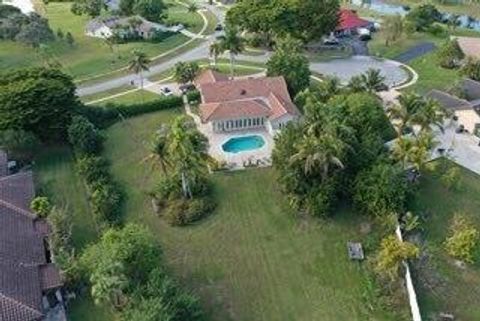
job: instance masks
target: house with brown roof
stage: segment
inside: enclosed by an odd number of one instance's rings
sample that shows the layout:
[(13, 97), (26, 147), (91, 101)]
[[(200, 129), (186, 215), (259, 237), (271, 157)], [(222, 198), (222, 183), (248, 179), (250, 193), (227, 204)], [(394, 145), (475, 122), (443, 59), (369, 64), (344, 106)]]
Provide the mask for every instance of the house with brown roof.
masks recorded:
[[(45, 220), (39, 218), (30, 211), (30, 204), (34, 196), (33, 173), (30, 171), (9, 175), (0, 176), (0, 321), (33, 321), (66, 320), (61, 295), (62, 278), (58, 270), (51, 261), (48, 241), (49, 227)], [(0, 159), (0, 173), (6, 173), (7, 163)]]
[(226, 76), (212, 70), (206, 70), (200, 74), (195, 83), (201, 95), (202, 102), (199, 107), (201, 120), (203, 124), (208, 124), (213, 132), (219, 133), (252, 129), (266, 129), (272, 136), (288, 123), (300, 119), (300, 113), (292, 101), (287, 89), (286, 83), (283, 77), (271, 77), (249, 78), (231, 80)]

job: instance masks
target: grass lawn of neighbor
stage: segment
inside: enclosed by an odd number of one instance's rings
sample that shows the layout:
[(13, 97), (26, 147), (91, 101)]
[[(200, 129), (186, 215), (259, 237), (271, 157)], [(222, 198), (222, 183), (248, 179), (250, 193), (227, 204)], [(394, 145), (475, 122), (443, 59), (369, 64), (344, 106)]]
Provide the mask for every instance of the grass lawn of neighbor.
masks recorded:
[[(110, 103), (121, 104), (135, 104), (139, 103), (152, 101), (161, 98), (161, 95), (145, 90), (137, 90), (135, 91), (126, 93), (126, 94), (118, 96), (113, 98), (109, 98), (98, 102), (95, 102), (91, 105), (100, 106), (105, 106)], [(93, 100), (87, 100), (91, 102), (99, 99), (106, 98), (116, 94), (109, 94), (111, 95), (106, 95), (102, 97), (99, 97)]]
[[(58, 40), (48, 45), (42, 55), (38, 51), (18, 43), (7, 41), (0, 41), (0, 68), (5, 69), (25, 66), (43, 64), (41, 56), (48, 56), (52, 60), (58, 61), (63, 67), (64, 71), (79, 79), (119, 69), (126, 66), (131, 57), (131, 52), (135, 49), (141, 50), (151, 57), (161, 54), (186, 42), (189, 38), (181, 34), (176, 34), (158, 43), (136, 42), (115, 45), (112, 52), (102, 39), (89, 37), (84, 34), (85, 27), (90, 18), (86, 16), (76, 16), (70, 12), (71, 2), (51, 2), (46, 7), (46, 15), (55, 33), (60, 28), (64, 33), (71, 32), (75, 40), (75, 44), (72, 48), (64, 41)], [(202, 26), (197, 23), (203, 24), (203, 20), (198, 13), (188, 13), (186, 7), (179, 8), (175, 7), (171, 18), (180, 19), (184, 23), (190, 22), (194, 31)], [(180, 15), (180, 9), (185, 11)]]
[[(438, 175), (434, 174), (425, 175), (421, 180), (420, 192), (414, 205), (415, 211), (426, 215), (426, 221), (423, 225), (428, 259), (422, 266), (418, 275), (417, 287), (419, 291), (420, 307), (426, 318), (442, 312), (453, 313), (458, 321), (480, 320), (480, 259), (480, 249), (475, 254), (476, 264), (468, 265), (463, 269), (456, 266), (453, 259), (446, 255), (443, 244), (448, 234), (448, 228), (455, 213), (462, 213), (468, 216), (480, 231), (480, 217), (478, 209), (480, 208), (480, 176), (461, 167), (460, 186), (455, 190), (448, 190), (441, 182)], [(454, 164), (449, 162), (449, 166), (458, 166)]]

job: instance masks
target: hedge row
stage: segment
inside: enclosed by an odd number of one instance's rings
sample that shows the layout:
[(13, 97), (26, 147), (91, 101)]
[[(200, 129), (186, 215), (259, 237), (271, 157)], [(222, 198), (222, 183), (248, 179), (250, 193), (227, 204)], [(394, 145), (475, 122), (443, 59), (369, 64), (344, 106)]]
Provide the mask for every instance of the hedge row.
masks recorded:
[(79, 113), (86, 117), (99, 128), (106, 128), (122, 118), (128, 118), (143, 114), (169, 109), (178, 108), (183, 107), (183, 101), (182, 97), (176, 96), (170, 96), (164, 97), (155, 100), (142, 103), (130, 104), (123, 104), (109, 103), (104, 106), (94, 106), (96, 105), (88, 106), (84, 105), (80, 107)]

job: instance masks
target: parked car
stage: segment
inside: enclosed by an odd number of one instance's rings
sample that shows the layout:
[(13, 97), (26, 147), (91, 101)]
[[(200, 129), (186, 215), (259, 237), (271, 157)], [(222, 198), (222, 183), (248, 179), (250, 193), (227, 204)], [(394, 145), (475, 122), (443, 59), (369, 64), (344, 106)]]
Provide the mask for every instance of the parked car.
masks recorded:
[(369, 29), (365, 28), (360, 28), (357, 30), (358, 34), (358, 38), (363, 41), (366, 41), (371, 39), (371, 31)]
[(189, 91), (194, 90), (196, 89), (194, 85), (192, 84), (184, 84), (179, 86), (179, 90), (184, 94), (188, 92)]
[(223, 28), (222, 24), (218, 23), (215, 28), (215, 31), (222, 31), (223, 29)]
[(167, 87), (164, 87), (160, 89), (160, 92), (165, 96), (169, 96), (173, 94), (172, 90), (171, 89)]
[(337, 45), (339, 44), (339, 40), (335, 37), (331, 37), (324, 39), (323, 44), (326, 45)]

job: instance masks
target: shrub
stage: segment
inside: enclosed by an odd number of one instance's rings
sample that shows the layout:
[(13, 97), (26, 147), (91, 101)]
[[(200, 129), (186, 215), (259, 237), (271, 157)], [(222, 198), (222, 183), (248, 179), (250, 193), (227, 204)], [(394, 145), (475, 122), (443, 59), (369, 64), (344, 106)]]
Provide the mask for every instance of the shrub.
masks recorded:
[(392, 280), (396, 279), (400, 270), (401, 262), (411, 258), (418, 257), (419, 253), (419, 249), (412, 243), (400, 241), (395, 235), (390, 235), (382, 240), (380, 249), (377, 255), (375, 269), (377, 273)]
[(176, 226), (184, 226), (195, 222), (203, 218), (209, 213), (214, 210), (215, 206), (216, 206), (212, 199), (208, 197), (200, 197), (202, 198), (186, 199), (180, 198), (178, 199), (170, 200), (168, 205), (165, 211), (164, 216), (169, 225)]
[(474, 256), (473, 254), (480, 238), (480, 234), (478, 230), (468, 218), (463, 214), (456, 213), (450, 226), (449, 230), (449, 235), (444, 243), (447, 253), (453, 257), (469, 263), (474, 263)]
[(440, 24), (434, 24), (430, 26), (429, 26), (426, 31), (434, 36), (439, 37), (443, 37), (447, 35), (448, 33), (447, 29)]
[(196, 102), (198, 103), (200, 101), (201, 97), (201, 95), (199, 91), (197, 90), (190, 90), (192, 91), (188, 91), (186, 95), (189, 103)]
[(40, 145), (40, 143), (36, 136), (32, 133), (27, 131), (21, 130), (8, 129), (6, 130), (0, 131), (0, 147), (8, 153), (10, 157), (17, 160), (21, 162), (29, 162), (32, 160), (35, 153)]
[(449, 69), (455, 68), (459, 66), (460, 62), (465, 56), (459, 45), (457, 39), (447, 40), (439, 49), (437, 56), (438, 61), (441, 67)]
[(473, 80), (480, 81), (480, 60), (470, 57), (469, 56), (465, 63), (463, 66), (461, 70), (462, 74)]
[(88, 156), (81, 158), (77, 159), (76, 165), (76, 169), (78, 173), (85, 181), (88, 185), (92, 184), (97, 181), (105, 180), (109, 179), (108, 167), (108, 163), (105, 159), (101, 157)]
[(52, 205), (47, 197), (37, 197), (32, 200), (32, 201), (30, 205), (31, 210), (40, 217), (44, 218), (47, 217), (52, 209)]
[(101, 149), (103, 138), (95, 126), (86, 117), (82, 116), (74, 116), (71, 124), (68, 128), (68, 137), (69, 141), (77, 155), (90, 155), (97, 154)]
[(106, 221), (112, 223), (118, 222), (118, 218), (121, 207), (122, 195), (118, 186), (112, 182), (104, 181), (103, 182), (99, 181), (92, 184), (91, 189), (91, 194), (90, 199), (91, 201), (92, 211), (96, 218), (100, 221)]

